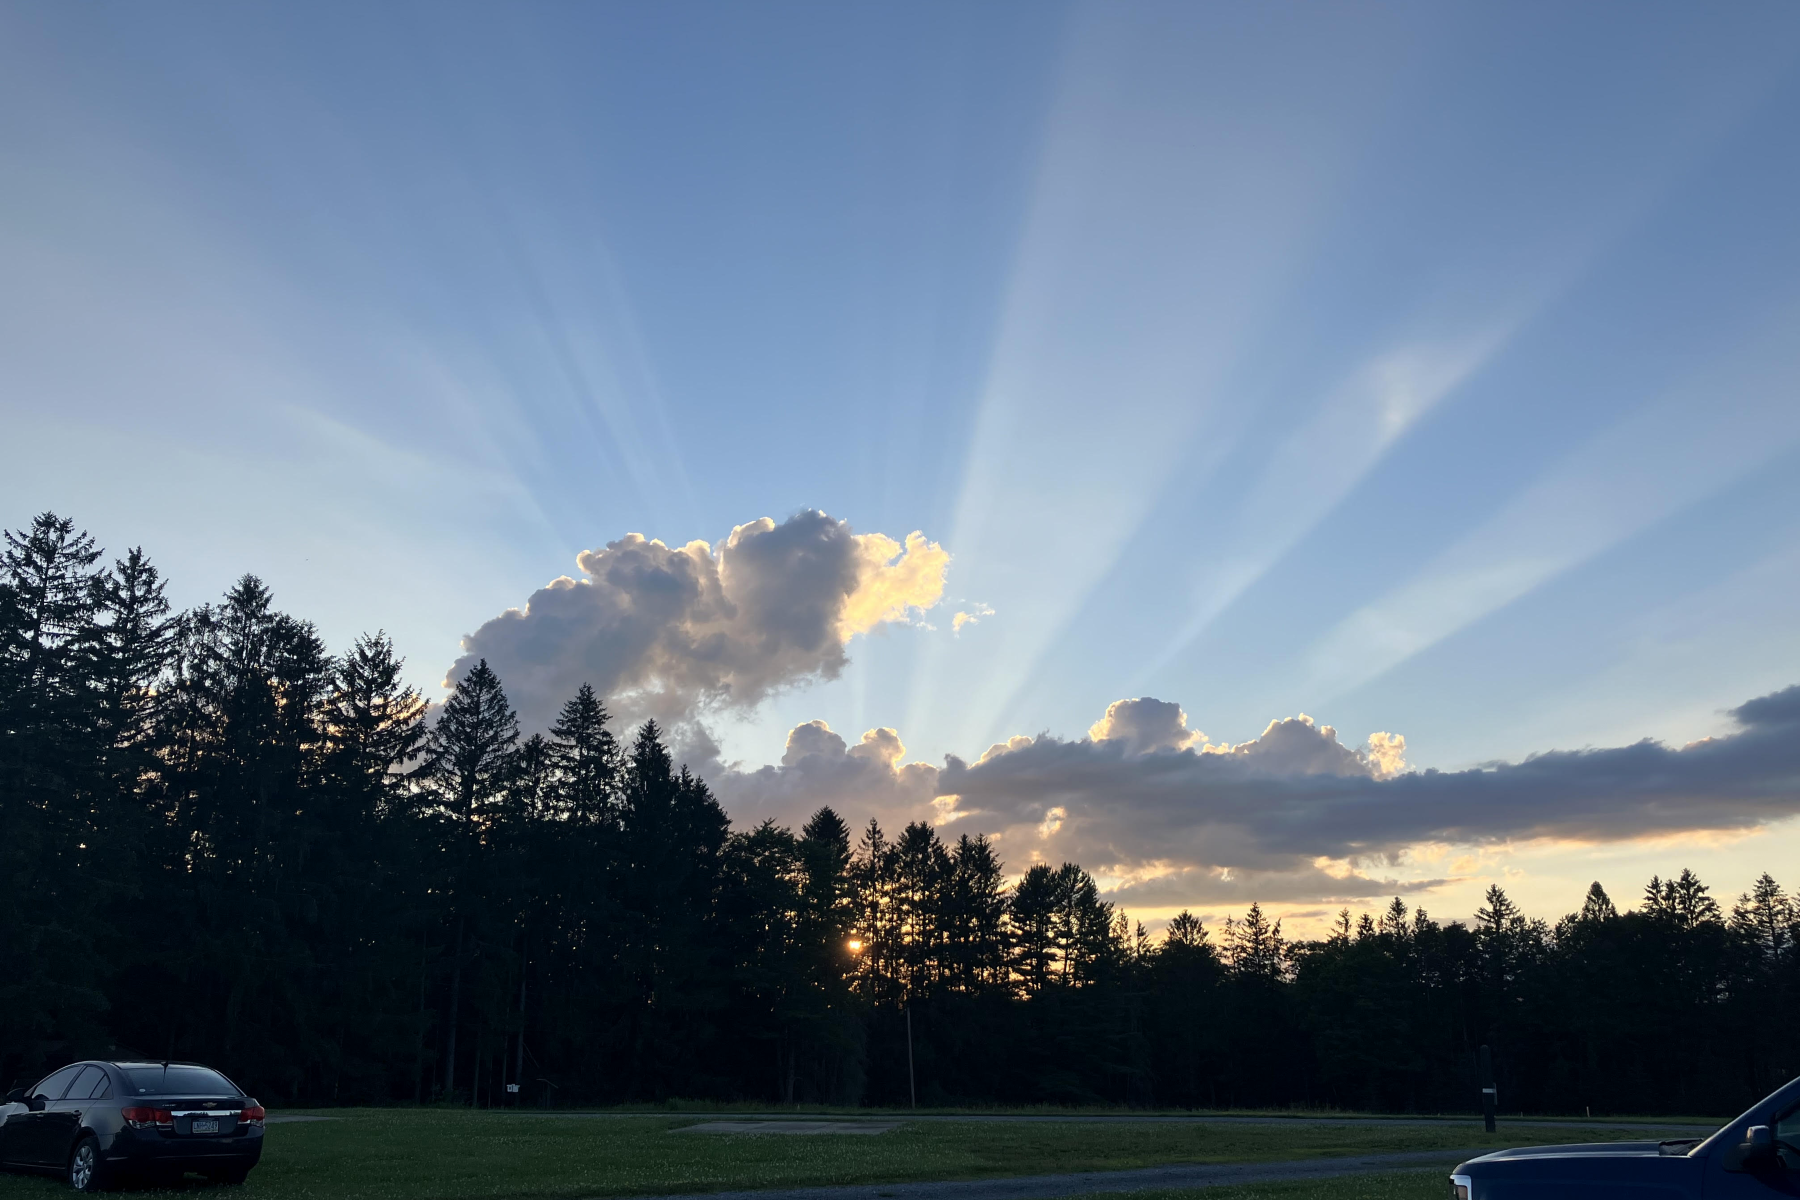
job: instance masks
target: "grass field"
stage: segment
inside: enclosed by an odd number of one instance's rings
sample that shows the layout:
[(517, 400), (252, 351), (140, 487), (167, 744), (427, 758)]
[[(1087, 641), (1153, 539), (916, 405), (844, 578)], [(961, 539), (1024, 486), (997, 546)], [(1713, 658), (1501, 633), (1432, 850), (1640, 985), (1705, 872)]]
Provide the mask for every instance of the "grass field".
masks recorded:
[[(1321, 1156), (1482, 1146), (1488, 1138), (1465, 1126), (1347, 1124), (1276, 1126), (1247, 1125), (918, 1123), (875, 1136), (805, 1136), (683, 1134), (672, 1131), (695, 1122), (693, 1117), (554, 1117), (445, 1110), (333, 1110), (333, 1120), (270, 1126), (261, 1165), (233, 1196), (357, 1200), (481, 1200), (634, 1195), (764, 1187), (913, 1181), (1125, 1168), (1175, 1163), (1266, 1161)], [(56, 1180), (0, 1175), (0, 1200), (50, 1196), (61, 1186)], [(1267, 1196), (1310, 1197), (1323, 1185), (1303, 1184)], [(1519, 1143), (1517, 1133), (1492, 1139), (1494, 1145)], [(1229, 1200), (1225, 1189), (1211, 1189), (1207, 1200)], [(188, 1187), (195, 1192), (212, 1191), (195, 1178)], [(1330, 1194), (1346, 1196), (1341, 1181)]]

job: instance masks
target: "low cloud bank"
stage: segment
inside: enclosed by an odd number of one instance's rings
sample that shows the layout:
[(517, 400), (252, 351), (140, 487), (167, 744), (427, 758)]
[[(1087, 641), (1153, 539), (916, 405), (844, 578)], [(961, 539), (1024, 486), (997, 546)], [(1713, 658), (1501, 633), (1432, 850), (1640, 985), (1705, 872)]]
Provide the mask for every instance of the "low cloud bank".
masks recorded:
[(854, 748), (818, 721), (794, 730), (781, 765), (721, 775), (718, 790), (731, 807), (792, 821), (818, 803), (831, 803), (855, 823), (875, 814), (886, 824), (921, 818), (994, 834), (1015, 870), (1035, 860), (1078, 860), (1113, 882), (1112, 897), (1142, 907), (1252, 900), (1348, 901), (1424, 890), (1445, 880), (1407, 877), (1405, 850), (1431, 844), (1482, 845), (1541, 838), (1611, 841), (1688, 831), (1741, 830), (1800, 814), (1800, 685), (1732, 709), (1740, 731), (1677, 748), (1651, 741), (1609, 749), (1550, 752), (1464, 771), (1408, 770), (1401, 736), (1378, 732), (1357, 748), (1305, 715), (1271, 722), (1258, 738), (1234, 745), (1209, 743), (1174, 703), (1147, 698), (1115, 702), (1084, 738), (1015, 737), (970, 762), (948, 755), (943, 767), (905, 763), (895, 731), (873, 730)]
[(772, 692), (812, 679), (835, 677), (847, 662), (844, 646), (852, 637), (934, 607), (942, 597), (948, 553), (916, 531), (900, 542), (880, 533), (862, 534), (819, 511), (803, 511), (778, 524), (768, 517), (737, 527), (716, 546), (699, 540), (675, 548), (635, 533), (576, 557), (581, 578), (560, 577), (533, 594), (525, 605), (497, 616), (463, 639), (463, 654), (449, 672), (454, 680), (482, 657), (497, 671), (527, 728), (544, 728), (581, 683), (590, 683), (626, 721), (652, 715), (668, 724), (688, 721), (705, 709), (752, 707)]

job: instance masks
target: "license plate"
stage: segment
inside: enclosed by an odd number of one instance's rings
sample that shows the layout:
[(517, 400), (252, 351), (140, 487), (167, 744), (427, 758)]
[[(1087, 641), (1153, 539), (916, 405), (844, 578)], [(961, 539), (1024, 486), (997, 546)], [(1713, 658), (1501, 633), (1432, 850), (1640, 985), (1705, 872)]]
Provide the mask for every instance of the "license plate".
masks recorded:
[(217, 1133), (219, 1124), (217, 1118), (196, 1118), (192, 1120), (191, 1131), (196, 1134), (207, 1133)]

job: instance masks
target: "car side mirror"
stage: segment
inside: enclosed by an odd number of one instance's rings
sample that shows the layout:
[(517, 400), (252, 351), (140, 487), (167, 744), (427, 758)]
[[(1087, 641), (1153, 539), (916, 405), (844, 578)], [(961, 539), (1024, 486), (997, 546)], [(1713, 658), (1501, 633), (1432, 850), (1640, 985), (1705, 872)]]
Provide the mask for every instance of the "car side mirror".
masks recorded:
[(1741, 1171), (1752, 1171), (1765, 1169), (1776, 1162), (1775, 1141), (1771, 1127), (1767, 1125), (1753, 1125), (1747, 1128), (1743, 1141), (1733, 1148), (1727, 1165), (1731, 1169)]
[(25, 1102), (29, 1111), (34, 1112), (38, 1112), (43, 1111), (47, 1103), (46, 1098), (41, 1095), (34, 1095), (27, 1098)]

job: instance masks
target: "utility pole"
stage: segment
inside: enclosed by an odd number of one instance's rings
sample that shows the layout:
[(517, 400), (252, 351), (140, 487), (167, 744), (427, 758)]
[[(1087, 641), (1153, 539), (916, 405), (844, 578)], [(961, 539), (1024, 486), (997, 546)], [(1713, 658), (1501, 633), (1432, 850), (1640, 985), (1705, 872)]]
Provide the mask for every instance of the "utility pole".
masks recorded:
[(911, 1011), (909, 1005), (905, 1008), (906, 1017), (909, 1084), (909, 1093), (911, 1101), (911, 1107), (916, 1110), (917, 1106), (916, 1095), (916, 1086), (914, 1069)]
[(1491, 1049), (1486, 1043), (1479, 1047), (1478, 1056), (1478, 1072), (1480, 1080), (1485, 1131), (1490, 1134), (1496, 1131), (1497, 1090), (1494, 1079)]

